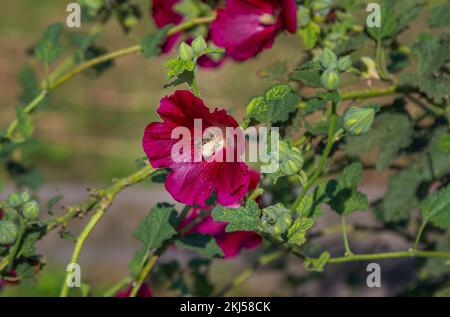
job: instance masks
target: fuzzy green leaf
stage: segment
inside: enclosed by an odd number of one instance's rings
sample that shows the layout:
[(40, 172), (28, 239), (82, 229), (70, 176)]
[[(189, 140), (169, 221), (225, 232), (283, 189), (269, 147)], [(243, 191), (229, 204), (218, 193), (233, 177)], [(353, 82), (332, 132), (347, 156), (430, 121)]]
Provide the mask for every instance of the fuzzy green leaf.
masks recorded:
[(376, 117), (372, 126), (368, 133), (360, 136), (352, 136), (347, 138), (347, 143), (346, 150), (349, 155), (361, 157), (367, 152), (375, 147), (379, 147), (379, 152), (376, 165), (379, 171), (383, 170), (388, 167), (391, 163), (398, 155), (400, 150), (408, 146), (412, 140), (412, 125), (408, 117), (404, 114), (392, 113), (383, 113)]
[(221, 206), (217, 206), (213, 209), (212, 214), (214, 220), (216, 221), (227, 222), (226, 232), (243, 231), (258, 231), (260, 222), (260, 217), (261, 213), (255, 201), (249, 200), (246, 205), (238, 208), (229, 208)]
[(188, 249), (199, 253), (207, 258), (223, 257), (224, 256), (223, 252), (217, 244), (215, 240), (212, 236), (196, 233), (194, 233), (189, 235), (181, 237), (175, 241), (178, 248)]
[(310, 218), (297, 218), (293, 224), (289, 229), (287, 235), (288, 239), (288, 243), (294, 245), (299, 246), (303, 245), (306, 241), (306, 235), (309, 230), (313, 227), (315, 223), (314, 219)]
[(48, 26), (43, 35), (42, 39), (36, 44), (35, 49), (35, 55), (38, 60), (46, 64), (49, 64), (55, 61), (61, 56), (63, 52), (63, 48), (59, 42), (61, 36), (64, 30), (64, 27), (62, 23), (55, 23)]
[(154, 207), (141, 223), (132, 235), (143, 243), (145, 249), (153, 252), (164, 244), (163, 243), (171, 238), (176, 234), (175, 225), (177, 214), (174, 208), (174, 206), (166, 203), (162, 203)]
[(438, 191), (431, 194), (424, 200), (421, 202), (420, 207), (424, 218), (430, 221), (435, 225), (441, 228), (447, 228), (450, 224), (450, 185), (443, 188)]

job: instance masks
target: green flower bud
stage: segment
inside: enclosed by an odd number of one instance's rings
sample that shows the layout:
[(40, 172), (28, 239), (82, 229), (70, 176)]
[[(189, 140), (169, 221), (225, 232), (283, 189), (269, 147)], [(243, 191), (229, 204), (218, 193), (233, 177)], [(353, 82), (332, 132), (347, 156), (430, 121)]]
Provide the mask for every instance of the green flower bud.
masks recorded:
[(329, 48), (325, 48), (322, 52), (319, 57), (319, 60), (322, 65), (324, 69), (335, 68), (337, 65), (337, 57), (335, 53), (331, 50)]
[(17, 227), (13, 222), (9, 221), (0, 221), (0, 244), (5, 245), (13, 244), (15, 241), (17, 237)]
[(31, 197), (28, 191), (26, 191), (22, 193), (21, 196), (22, 202), (25, 203), (29, 201), (30, 201)]
[(292, 216), (290, 210), (285, 208), (283, 204), (279, 203), (277, 204), (263, 209), (262, 214), (263, 215), (261, 224), (263, 231), (271, 235), (276, 237), (281, 235), (287, 231), (292, 224)]
[(373, 122), (375, 115), (375, 109), (367, 107), (365, 108), (351, 107), (345, 112), (344, 117), (344, 127), (345, 131), (353, 135), (359, 135), (368, 132)]
[(181, 60), (190, 61), (192, 60), (194, 56), (194, 52), (193, 48), (189, 45), (183, 42), (180, 46), (179, 49), (178, 53)]
[(348, 56), (340, 57), (337, 63), (337, 64), (339, 71), (344, 72), (348, 70), (352, 65), (352, 61), (350, 55), (346, 55)]
[(321, 81), (324, 87), (329, 90), (334, 90), (338, 88), (340, 84), (340, 78), (338, 73), (333, 69), (328, 69), (323, 73), (321, 77)]
[(298, 173), (302, 169), (304, 161), (303, 156), (299, 149), (295, 147), (291, 147), (289, 143), (281, 140), (280, 145), (280, 168), (283, 175), (288, 176), (294, 175)]
[(192, 43), (192, 47), (195, 53), (195, 54), (199, 55), (203, 54), (206, 50), (208, 46), (203, 36), (198, 36)]
[(8, 205), (12, 207), (13, 208), (19, 208), (22, 204), (23, 202), (20, 194), (18, 193), (13, 193), (11, 194), (10, 194), (6, 201)]
[(25, 204), (22, 210), (22, 214), (26, 220), (34, 220), (38, 218), (39, 217), (40, 209), (38, 203), (35, 201), (30, 201)]

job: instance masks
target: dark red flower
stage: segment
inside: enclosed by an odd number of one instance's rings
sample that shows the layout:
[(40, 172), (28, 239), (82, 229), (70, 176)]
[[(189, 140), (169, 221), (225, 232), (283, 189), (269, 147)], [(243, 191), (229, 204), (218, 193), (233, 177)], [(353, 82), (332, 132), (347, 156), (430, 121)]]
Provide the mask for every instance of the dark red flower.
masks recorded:
[[(214, 221), (211, 215), (208, 215), (198, 224), (191, 229), (188, 233), (195, 233), (208, 234), (215, 238), (217, 244), (223, 251), (225, 258), (232, 258), (239, 254), (242, 249), (253, 249), (259, 246), (263, 239), (257, 234), (253, 232), (226, 232), (225, 229), (227, 225), (226, 223), (218, 222)], [(202, 210), (195, 207), (190, 213), (183, 222), (179, 228), (183, 228), (199, 217)], [(257, 186), (260, 178), (260, 174), (257, 171), (249, 170), (250, 178), (249, 187), (248, 191), (254, 190)], [(239, 202), (228, 207), (239, 207), (240, 203)]]
[[(153, 122), (146, 127), (142, 143), (145, 152), (154, 168), (167, 168), (171, 170), (166, 179), (165, 186), (174, 199), (187, 205), (205, 208), (208, 200), (214, 192), (218, 203), (226, 206), (241, 200), (247, 192), (250, 178), (247, 165), (239, 160), (236, 139), (229, 139), (225, 131), (227, 127), (235, 129), (239, 127), (235, 119), (227, 114), (225, 110), (215, 110), (211, 113), (201, 99), (195, 96), (189, 91), (176, 91), (175, 93), (161, 100), (158, 113), (164, 122)], [(235, 160), (218, 160), (225, 157), (230, 153), (234, 153)], [(179, 134), (173, 137), (173, 132), (181, 130), (187, 132), (189, 137)], [(201, 121), (201, 127), (195, 127), (195, 123)], [(174, 159), (173, 154), (178, 157)], [(202, 137), (204, 133), (208, 135)]]
[(226, 49), (228, 54), (236, 60), (241, 61), (246, 60), (256, 55), (266, 48), (270, 48), (273, 44), (276, 36), (279, 31), (284, 30), (294, 33), (297, 29), (296, 0), (227, 0), (226, 5), (223, 9), (219, 9), (217, 19), (211, 24), (211, 37), (214, 43), (218, 46)]
[[(151, 289), (147, 283), (143, 283), (140, 288), (137, 294), (136, 293), (136, 297), (153, 297), (153, 294)], [(133, 287), (132, 285), (129, 285), (127, 289), (123, 291), (117, 293), (114, 297), (118, 297), (122, 298), (126, 297), (130, 297)]]
[[(157, 27), (162, 28), (167, 25), (172, 24), (176, 25), (182, 22), (183, 16), (174, 10), (174, 5), (178, 3), (181, 0), (153, 0), (152, 5), (152, 14), (155, 21)], [(180, 36), (180, 33), (178, 33), (168, 37), (165, 44), (163, 45), (162, 50), (165, 53), (169, 52), (174, 46), (177, 42)]]

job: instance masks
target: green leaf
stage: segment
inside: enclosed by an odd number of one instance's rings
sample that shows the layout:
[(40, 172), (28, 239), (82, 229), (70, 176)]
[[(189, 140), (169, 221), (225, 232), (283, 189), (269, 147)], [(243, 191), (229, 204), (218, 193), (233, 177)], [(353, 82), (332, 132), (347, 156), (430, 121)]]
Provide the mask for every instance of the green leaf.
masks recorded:
[(260, 222), (260, 217), (261, 213), (256, 202), (252, 200), (248, 200), (246, 206), (242, 206), (238, 208), (229, 208), (221, 206), (217, 206), (213, 209), (212, 214), (214, 220), (229, 223), (226, 228), (226, 232), (243, 231), (258, 231)]
[(288, 84), (276, 84), (267, 91), (264, 96), (257, 97), (252, 100), (247, 107), (247, 116), (260, 122), (270, 122), (274, 123), (287, 121), (289, 119), (289, 115), (296, 110), (301, 99), (292, 89)]
[(294, 245), (299, 246), (303, 245), (306, 241), (306, 235), (309, 230), (313, 227), (315, 223), (314, 219), (310, 218), (297, 218), (293, 224), (289, 229), (287, 235), (288, 239), (288, 243)]
[(429, 35), (424, 35), (420, 37), (419, 41), (412, 46), (411, 50), (417, 61), (417, 73), (408, 73), (401, 76), (403, 82), (418, 88), (432, 99), (439, 102), (449, 94), (450, 88), (450, 81), (440, 70), (450, 59), (450, 33), (446, 33), (434, 38)]
[(192, 89), (195, 76), (194, 72), (196, 65), (195, 61), (187, 60), (183, 60), (179, 58), (175, 58), (168, 61), (164, 64), (164, 67), (169, 68), (166, 78), (167, 82), (168, 81), (173, 79), (173, 81), (165, 85), (165, 88), (172, 86), (182, 85), (180, 84), (187, 83)]
[(222, 251), (212, 236), (198, 233), (194, 233), (187, 236), (183, 236), (176, 240), (176, 246), (179, 248), (188, 249), (199, 253), (207, 258), (224, 257), (224, 255)]
[[(435, 259), (431, 258), (427, 259), (426, 263), (420, 275), (426, 275), (426, 277), (441, 277), (447, 274), (450, 274), (450, 264), (447, 259)], [(446, 252), (450, 251), (450, 228), (444, 235), (440, 237), (438, 241), (436, 246), (435, 251)]]
[(152, 253), (162, 246), (164, 242), (172, 238), (176, 234), (175, 225), (177, 217), (177, 214), (174, 206), (166, 203), (160, 203), (150, 211), (150, 212), (135, 231), (133, 235), (134, 237), (143, 243), (145, 249)]
[(27, 230), (20, 247), (20, 249), (18, 252), (17, 257), (31, 257), (36, 255), (36, 244), (43, 235), (44, 235), (45, 231), (45, 226), (40, 224), (36, 224), (31, 227), (31, 228)]
[(320, 26), (313, 22), (309, 22), (309, 23), (299, 29), (298, 33), (301, 37), (302, 38), (306, 48), (308, 49), (312, 49), (316, 44), (318, 40), (321, 31)]
[(35, 47), (35, 55), (38, 60), (46, 64), (49, 64), (57, 60), (63, 53), (63, 48), (59, 42), (61, 36), (64, 30), (64, 27), (62, 23), (55, 23), (48, 26), (44, 33), (42, 38)]
[(310, 87), (317, 88), (322, 87), (321, 79), (321, 75), (322, 67), (318, 61), (310, 61), (297, 68), (295, 71), (290, 74), (289, 78), (295, 81), (299, 81)]
[(450, 4), (446, 3), (445, 3), (438, 5), (434, 6), (428, 19), (428, 25), (432, 28), (436, 28), (444, 26), (450, 25)]
[(18, 129), (23, 138), (29, 138), (33, 133), (35, 127), (30, 115), (29, 114), (25, 112), (24, 108), (20, 106), (16, 108), (16, 114), (18, 122)]
[(259, 71), (258, 75), (273, 81), (285, 81), (288, 71), (287, 62), (285, 61), (278, 61), (276, 62), (265, 69)]
[(22, 89), (19, 99), (22, 105), (26, 105), (32, 101), (40, 92), (39, 84), (37, 76), (33, 68), (29, 65), (25, 65), (21, 70), (19, 74), (19, 81), (21, 85)]
[[(448, 137), (447, 128), (437, 128), (433, 133), (430, 143), (429, 150), (429, 157), (424, 157), (425, 164), (431, 164), (431, 168), (435, 178), (440, 178), (449, 173), (450, 171), (450, 153), (445, 149), (446, 145), (446, 141)], [(430, 176), (433, 177), (433, 175)]]
[(36, 281), (35, 276), (35, 270), (33, 266), (28, 263), (24, 262), (17, 265), (16, 270), (17, 277), (21, 280), (20, 281), (21, 285), (27, 286), (31, 286), (35, 284)]
[(323, 271), (325, 266), (328, 262), (330, 258), (330, 256), (329, 252), (323, 252), (320, 256), (320, 257), (316, 259), (312, 258), (306, 258), (304, 262), (304, 266), (306, 270), (316, 272), (321, 272)]
[(346, 215), (356, 211), (364, 211), (368, 209), (368, 202), (366, 194), (357, 191), (357, 186), (361, 180), (363, 167), (361, 163), (357, 162), (348, 166), (343, 170), (341, 175), (337, 178), (336, 191), (331, 196), (330, 206), (333, 210), (342, 215)]
[(147, 256), (148, 252), (146, 249), (138, 249), (135, 253), (133, 257), (128, 266), (129, 268), (130, 274), (135, 277), (138, 275), (142, 267)]
[(436, 192), (429, 194), (426, 199), (421, 202), (420, 208), (425, 219), (430, 221), (438, 227), (442, 228), (446, 228), (450, 226), (450, 184)]
[(419, 185), (422, 181), (423, 178), (421, 166), (414, 164), (402, 170), (390, 178), (387, 192), (383, 200), (382, 206), (383, 208), (383, 217), (385, 221), (392, 222), (396, 222), (409, 219), (411, 213), (418, 203), (416, 195)]
[(381, 40), (392, 37), (396, 30), (396, 17), (393, 9), (395, 5), (393, 0), (385, 0), (380, 3), (381, 9), (381, 27), (367, 27), (367, 33), (373, 38), (377, 40)]
[(60, 194), (58, 195), (53, 196), (55, 197), (50, 198), (48, 202), (47, 201), (46, 210), (49, 214), (51, 214), (53, 213), (53, 209), (55, 205), (61, 201), (64, 197), (64, 196)]
[(147, 58), (160, 54), (161, 50), (161, 45), (165, 42), (167, 35), (168, 30), (173, 26), (169, 25), (168, 25), (163, 28), (162, 28), (151, 34), (146, 35), (142, 40), (140, 44), (141, 44), (141, 48), (143, 56)]
[(390, 39), (406, 28), (409, 23), (418, 16), (423, 1), (417, 0), (400, 1), (392, 0), (385, 0), (380, 3), (381, 9), (381, 27), (367, 27), (367, 33), (376, 40), (381, 40)]
[(376, 166), (378, 171), (385, 170), (399, 154), (400, 150), (408, 146), (412, 140), (412, 124), (407, 115), (396, 113), (382, 113), (376, 117), (372, 126), (368, 133), (360, 136), (351, 136), (347, 137), (346, 151), (351, 156), (361, 157), (370, 150), (376, 147), (380, 148), (379, 149)]
[(314, 188), (310, 194), (306, 195), (299, 206), (296, 211), (299, 217), (306, 218), (316, 218), (320, 217), (323, 213), (321, 206), (323, 204), (329, 202), (333, 194), (336, 190), (337, 186), (337, 182), (325, 182)]

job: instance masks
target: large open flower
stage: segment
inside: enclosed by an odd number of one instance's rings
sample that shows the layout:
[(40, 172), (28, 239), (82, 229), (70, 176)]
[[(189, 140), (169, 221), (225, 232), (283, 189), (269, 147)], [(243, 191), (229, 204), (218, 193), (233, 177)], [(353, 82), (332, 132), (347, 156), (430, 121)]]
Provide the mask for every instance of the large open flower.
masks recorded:
[[(207, 234), (213, 237), (216, 241), (216, 242), (223, 252), (225, 258), (229, 258), (234, 257), (239, 254), (242, 249), (253, 249), (259, 246), (262, 242), (262, 238), (254, 232), (249, 232), (245, 231), (239, 232), (226, 232), (225, 229), (227, 225), (226, 223), (214, 221), (210, 213), (191, 229), (188, 233), (196, 233)], [(200, 217), (202, 210), (195, 207), (189, 214), (180, 226), (182, 228), (188, 225), (193, 221)], [(250, 175), (249, 190), (250, 191), (256, 188), (259, 182), (260, 175), (257, 171), (249, 170)], [(229, 207), (239, 207), (241, 202), (237, 202)]]
[(276, 34), (283, 29), (293, 33), (297, 31), (296, 0), (227, 0), (226, 5), (223, 9), (218, 9), (217, 19), (212, 23), (211, 30), (211, 36), (213, 41), (217, 46), (225, 48), (230, 56), (239, 61), (246, 60), (261, 52), (264, 48), (269, 48), (273, 45)]
[[(161, 100), (158, 113), (164, 122), (153, 122), (146, 127), (143, 139), (143, 148), (149, 159), (152, 166), (156, 168), (167, 168), (171, 170), (165, 181), (165, 187), (175, 200), (188, 205), (204, 208), (208, 205), (207, 201), (214, 192), (218, 203), (226, 206), (241, 200), (248, 191), (250, 178), (247, 165), (238, 159), (239, 155), (236, 139), (227, 137), (226, 128), (239, 128), (238, 124), (234, 118), (228, 115), (225, 110), (215, 110), (211, 113), (201, 99), (195, 96), (189, 91), (176, 91), (175, 93)], [(229, 153), (233, 153), (234, 160), (225, 159)], [(200, 121), (201, 127), (197, 127)]]

